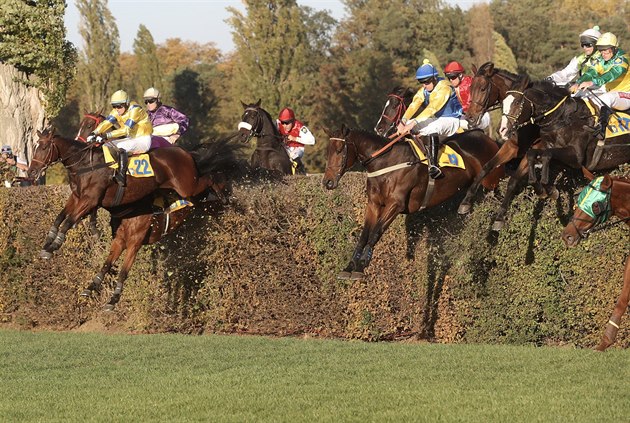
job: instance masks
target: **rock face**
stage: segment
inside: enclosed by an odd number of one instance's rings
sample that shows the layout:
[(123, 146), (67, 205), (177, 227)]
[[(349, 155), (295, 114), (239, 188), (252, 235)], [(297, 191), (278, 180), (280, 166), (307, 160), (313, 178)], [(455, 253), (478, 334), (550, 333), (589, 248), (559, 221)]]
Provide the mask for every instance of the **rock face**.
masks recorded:
[(35, 131), (43, 129), (46, 123), (45, 112), (40, 91), (21, 82), (27, 78), (25, 74), (18, 71), (12, 66), (0, 63), (0, 145), (10, 145), (17, 156), (24, 158), (30, 163), (34, 146), (34, 141), (37, 137)]

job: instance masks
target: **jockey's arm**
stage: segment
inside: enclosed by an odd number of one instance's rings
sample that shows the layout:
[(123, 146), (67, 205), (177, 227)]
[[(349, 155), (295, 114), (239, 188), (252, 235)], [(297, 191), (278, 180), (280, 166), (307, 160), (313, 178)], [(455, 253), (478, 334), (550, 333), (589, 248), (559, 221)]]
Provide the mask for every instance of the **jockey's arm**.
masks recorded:
[(572, 82), (579, 73), (578, 62), (578, 57), (574, 57), (565, 68), (554, 73), (548, 77), (557, 85), (566, 85)]
[(429, 103), (425, 109), (421, 112), (419, 116), (414, 119), (418, 122), (421, 122), (432, 117), (442, 109), (447, 103), (450, 97), (451, 93), (451, 89), (449, 85), (445, 84), (439, 84), (435, 88), (431, 93), (429, 97)]
[(94, 130), (94, 134), (98, 135), (102, 135), (115, 125), (117, 122), (115, 115), (117, 113), (115, 109), (113, 109), (109, 114), (106, 119), (101, 122)]
[(315, 143), (315, 139), (313, 135), (309, 129), (305, 126), (302, 126), (302, 127), (299, 132), (299, 136), (297, 137), (295, 141), (304, 145), (314, 145)]
[(608, 83), (612, 82), (621, 77), (628, 71), (628, 63), (624, 62), (619, 63), (621, 64), (615, 64), (606, 72), (591, 79), (594, 85), (603, 86)]
[(401, 119), (401, 123), (406, 124), (418, 111), (422, 106), (424, 102), (425, 97), (424, 92), (424, 88), (420, 88), (414, 96), (412, 101)]
[(143, 110), (139, 107), (131, 107), (128, 113), (128, 118), (120, 128), (111, 131), (106, 134), (108, 139), (126, 138), (130, 136), (133, 127), (138, 124), (142, 117)]
[(189, 124), (189, 118), (184, 114), (180, 112), (174, 108), (170, 108), (170, 118), (179, 125), (178, 130), (176, 134), (178, 135), (182, 135), (188, 130)]

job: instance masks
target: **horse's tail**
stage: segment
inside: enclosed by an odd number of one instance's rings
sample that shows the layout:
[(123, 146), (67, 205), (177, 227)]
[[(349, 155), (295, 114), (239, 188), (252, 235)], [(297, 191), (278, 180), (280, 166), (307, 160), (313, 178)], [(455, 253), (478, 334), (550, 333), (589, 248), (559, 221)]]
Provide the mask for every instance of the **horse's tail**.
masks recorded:
[(241, 144), (229, 143), (229, 139), (222, 140), (200, 144), (189, 151), (195, 163), (198, 174), (203, 176), (221, 174), (229, 179), (237, 179), (247, 172), (240, 157), (244, 145)]

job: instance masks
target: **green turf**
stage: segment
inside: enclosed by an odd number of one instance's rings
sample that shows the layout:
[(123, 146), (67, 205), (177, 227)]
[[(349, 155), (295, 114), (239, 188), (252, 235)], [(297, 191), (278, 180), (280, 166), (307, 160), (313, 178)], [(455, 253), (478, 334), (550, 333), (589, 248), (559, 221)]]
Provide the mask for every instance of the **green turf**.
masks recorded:
[(503, 346), (375, 343), (231, 336), (136, 335), (30, 332), (0, 330), (0, 421), (116, 421), (127, 422), (150, 421), (275, 421), (295, 422), (304, 421), (414, 421), (511, 422), (628, 421), (630, 417), (630, 351), (612, 350), (603, 354), (585, 350)]

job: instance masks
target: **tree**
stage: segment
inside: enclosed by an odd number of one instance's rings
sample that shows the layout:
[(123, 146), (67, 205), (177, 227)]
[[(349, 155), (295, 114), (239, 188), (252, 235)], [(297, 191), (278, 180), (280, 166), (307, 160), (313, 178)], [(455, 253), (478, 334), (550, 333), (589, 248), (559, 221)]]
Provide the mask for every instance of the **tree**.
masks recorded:
[(144, 91), (150, 87), (155, 87), (161, 90), (164, 85), (163, 77), (160, 68), (160, 63), (157, 54), (157, 49), (152, 36), (149, 30), (144, 25), (140, 25), (138, 31), (136, 38), (134, 41), (133, 48), (137, 63), (137, 73), (135, 79), (135, 98), (141, 98)]
[(494, 30), (493, 34), (494, 46), (494, 53), (492, 59), (494, 63), (496, 68), (503, 69), (515, 73), (517, 72), (517, 63), (513, 53), (512, 52), (502, 36)]
[(494, 26), (491, 14), (488, 5), (484, 3), (473, 6), (468, 12), (467, 19), (469, 23), (468, 28), (468, 36), (469, 44), (473, 52), (473, 56), (474, 62), (480, 65), (491, 60), (494, 54), (494, 48), (495, 42), (493, 38), (494, 32)]
[(65, 40), (65, 28), (63, 20), (66, 6), (64, 0), (31, 1), (17, 0), (4, 0), (0, 9), (0, 61), (12, 65), (19, 70), (26, 73), (29, 78), (21, 83), (38, 88), (44, 95), (46, 112), (49, 117), (56, 116), (65, 103), (66, 92), (74, 75), (74, 68), (76, 60), (76, 50), (72, 44)]
[(107, 6), (107, 0), (77, 0), (76, 4), (81, 16), (79, 31), (85, 43), (81, 52), (77, 76), (82, 91), (81, 102), (81, 108), (93, 111), (101, 109), (108, 105), (109, 96), (118, 89), (130, 89), (130, 87), (122, 87), (119, 63), (120, 49), (119, 33), (113, 16)]

